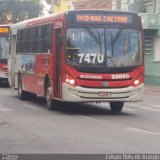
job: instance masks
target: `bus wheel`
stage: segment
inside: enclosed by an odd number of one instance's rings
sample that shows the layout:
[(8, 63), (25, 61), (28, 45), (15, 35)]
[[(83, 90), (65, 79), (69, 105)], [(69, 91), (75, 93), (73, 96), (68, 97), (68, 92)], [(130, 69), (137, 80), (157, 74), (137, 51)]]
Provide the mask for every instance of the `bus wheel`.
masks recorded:
[(124, 102), (110, 102), (111, 113), (112, 112), (121, 112), (124, 104)]
[(18, 96), (21, 100), (25, 100), (27, 97), (27, 91), (26, 93), (23, 89), (23, 84), (21, 76), (19, 76), (18, 79)]
[(46, 90), (46, 105), (48, 109), (49, 110), (53, 110), (53, 102), (51, 90), (50, 83), (48, 83)]

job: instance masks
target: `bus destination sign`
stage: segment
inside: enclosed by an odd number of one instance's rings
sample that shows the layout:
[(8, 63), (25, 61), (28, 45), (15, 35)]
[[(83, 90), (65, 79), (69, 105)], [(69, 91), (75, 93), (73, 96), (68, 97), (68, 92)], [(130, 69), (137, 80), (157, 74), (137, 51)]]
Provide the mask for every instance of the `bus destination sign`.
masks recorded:
[(76, 15), (76, 21), (79, 22), (86, 22), (101, 23), (116, 23), (127, 24), (132, 23), (132, 16), (130, 15), (96, 15), (82, 14), (78, 14), (80, 15)]
[(0, 27), (0, 33), (9, 33), (9, 28), (7, 27)]

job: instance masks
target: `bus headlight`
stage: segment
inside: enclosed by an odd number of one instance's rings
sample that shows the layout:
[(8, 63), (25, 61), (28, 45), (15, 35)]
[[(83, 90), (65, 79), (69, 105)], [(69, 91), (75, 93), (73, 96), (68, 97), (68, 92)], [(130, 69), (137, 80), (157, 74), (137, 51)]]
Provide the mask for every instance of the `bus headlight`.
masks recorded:
[(75, 86), (75, 79), (74, 81), (73, 77), (66, 75), (66, 77), (65, 82), (73, 86)]
[(75, 83), (75, 80), (73, 79), (68, 79), (67, 77), (66, 82), (72, 85), (76, 84)]
[(144, 83), (144, 75), (140, 73), (138, 76), (136, 76), (135, 80), (133, 82), (133, 86), (135, 87), (141, 84), (142, 83)]
[(135, 80), (134, 83), (134, 85), (137, 85), (141, 82), (139, 80)]
[(74, 85), (75, 84), (75, 80), (74, 79), (70, 79), (69, 82), (69, 84)]

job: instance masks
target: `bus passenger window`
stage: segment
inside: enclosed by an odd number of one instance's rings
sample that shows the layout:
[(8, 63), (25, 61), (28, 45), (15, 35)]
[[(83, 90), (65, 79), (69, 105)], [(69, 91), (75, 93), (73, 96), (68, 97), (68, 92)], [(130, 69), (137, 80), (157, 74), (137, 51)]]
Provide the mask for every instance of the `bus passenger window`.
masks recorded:
[(42, 53), (43, 45), (43, 38), (42, 40), (43, 34), (43, 26), (39, 26), (38, 29), (36, 41), (36, 52), (41, 53)]
[(35, 27), (31, 28), (30, 27), (29, 36), (29, 52), (31, 53), (35, 53), (36, 37), (36, 34), (37, 28)]
[(48, 24), (44, 27), (46, 27), (46, 35), (44, 37), (44, 52), (47, 53), (51, 53), (52, 46), (52, 42), (53, 30), (53, 24)]
[(28, 37), (29, 33), (28, 35), (29, 31), (29, 29), (23, 29), (22, 42), (23, 49), (22, 50), (23, 53), (27, 53), (28, 51), (28, 46), (29, 48), (28, 44), (28, 40), (29, 36)]
[(21, 48), (23, 47), (21, 47), (22, 41), (21, 43), (22, 39), (22, 31), (20, 30), (18, 30), (17, 34), (17, 38), (16, 49), (16, 53), (20, 53), (21, 52)]

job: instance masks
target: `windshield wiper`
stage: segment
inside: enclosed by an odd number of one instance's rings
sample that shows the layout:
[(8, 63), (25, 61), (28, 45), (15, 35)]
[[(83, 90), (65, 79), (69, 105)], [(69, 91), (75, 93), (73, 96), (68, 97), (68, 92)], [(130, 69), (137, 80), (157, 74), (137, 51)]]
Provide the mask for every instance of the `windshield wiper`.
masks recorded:
[(98, 38), (96, 35), (91, 29), (85, 26), (82, 27), (89, 33), (89, 34), (99, 46), (100, 48), (100, 53), (102, 53), (102, 46), (100, 37), (100, 33), (98, 31)]
[(112, 57), (114, 57), (114, 52), (113, 45), (114, 47), (113, 40), (113, 36), (112, 32), (110, 33), (111, 37), (111, 45), (112, 53)]
[[(112, 46), (113, 44), (113, 47), (116, 42), (122, 31), (122, 29), (119, 29), (119, 30), (116, 34), (113, 40), (112, 41)], [(111, 32), (112, 36), (113, 38), (113, 34)]]
[(100, 46), (100, 53), (102, 53), (102, 47), (100, 34), (98, 31), (99, 44)]
[(119, 29), (114, 38), (113, 40), (113, 36), (112, 32), (110, 33), (111, 37), (111, 42), (112, 52), (113, 58), (114, 56), (114, 49), (113, 48), (116, 42), (122, 31), (122, 29)]

